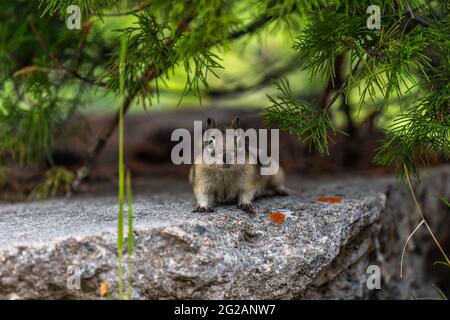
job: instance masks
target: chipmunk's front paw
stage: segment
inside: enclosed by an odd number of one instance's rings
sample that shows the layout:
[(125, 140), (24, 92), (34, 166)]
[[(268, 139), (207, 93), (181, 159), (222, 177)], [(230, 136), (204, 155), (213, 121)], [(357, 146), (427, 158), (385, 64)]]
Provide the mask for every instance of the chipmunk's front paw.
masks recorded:
[(192, 211), (195, 212), (214, 212), (214, 209), (212, 207), (206, 206), (198, 206)]
[(255, 212), (253, 205), (250, 203), (241, 203), (239, 204), (238, 204), (237, 208), (247, 213), (251, 213), (254, 214)]

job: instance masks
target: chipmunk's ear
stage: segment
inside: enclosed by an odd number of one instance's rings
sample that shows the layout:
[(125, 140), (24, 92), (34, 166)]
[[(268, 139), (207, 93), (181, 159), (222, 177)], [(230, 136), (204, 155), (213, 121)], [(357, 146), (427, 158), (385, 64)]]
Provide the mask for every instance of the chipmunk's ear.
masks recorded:
[(214, 119), (212, 118), (208, 118), (207, 121), (207, 129), (215, 128), (216, 127), (216, 123)]
[(235, 117), (232, 121), (231, 123), (231, 127), (234, 129), (236, 129), (240, 128), (239, 121), (239, 117)]

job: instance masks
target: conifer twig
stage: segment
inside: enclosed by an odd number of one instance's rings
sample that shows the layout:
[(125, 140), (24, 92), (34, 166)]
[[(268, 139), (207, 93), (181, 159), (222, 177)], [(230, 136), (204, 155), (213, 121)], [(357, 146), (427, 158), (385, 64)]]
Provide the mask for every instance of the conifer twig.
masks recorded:
[[(91, 172), (98, 154), (102, 151), (118, 124), (119, 120), (120, 112), (117, 111), (109, 124), (106, 125), (102, 130), (98, 139), (92, 149), (90, 149), (83, 165), (77, 170), (76, 177), (72, 185), (71, 192), (76, 192), (80, 186), (81, 182), (89, 176)], [(235, 39), (261, 27), (270, 20), (270, 17), (261, 17), (242, 30), (232, 33), (227, 39)], [(149, 65), (145, 72), (138, 81), (138, 83), (145, 87), (150, 81), (158, 77), (162, 74), (162, 70), (156, 73), (153, 69), (153, 65)], [(139, 84), (128, 96), (127, 95), (122, 103), (123, 114), (126, 114), (132, 102), (137, 95), (141, 86)], [(186, 30), (193, 17), (192, 13), (186, 15), (186, 18), (181, 21), (177, 27), (177, 32), (182, 32)], [(165, 43), (167, 47), (173, 46), (175, 39), (168, 39)]]
[(334, 96), (329, 99), (323, 107), (322, 110), (328, 110), (341, 95), (343, 94), (347, 87), (351, 78), (355, 75), (360, 63), (360, 59), (353, 68), (351, 74), (349, 74), (345, 80), (341, 84)]
[(257, 82), (251, 85), (237, 85), (233, 88), (227, 89), (212, 89), (207, 91), (206, 94), (211, 97), (216, 97), (231, 96), (240, 95), (246, 93), (250, 91), (257, 90), (264, 87), (273, 82), (274, 79), (277, 79), (284, 75), (288, 73), (294, 72), (298, 66), (298, 59), (293, 57), (289, 62), (282, 66), (274, 70), (271, 70), (262, 76), (262, 78)]
[(101, 16), (110, 17), (117, 17), (129, 15), (137, 13), (142, 11), (151, 6), (149, 5), (151, 4), (146, 4), (148, 5), (144, 5), (135, 9), (123, 12), (109, 13), (104, 14)]

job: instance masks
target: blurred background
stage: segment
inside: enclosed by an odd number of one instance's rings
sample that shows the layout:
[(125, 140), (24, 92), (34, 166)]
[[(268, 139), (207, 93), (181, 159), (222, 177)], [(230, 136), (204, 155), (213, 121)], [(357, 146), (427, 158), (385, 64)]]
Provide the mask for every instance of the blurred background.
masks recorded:
[[(129, 1), (129, 8), (138, 8), (137, 12), (118, 14), (116, 9), (104, 9), (102, 15), (90, 14), (82, 17), (81, 30), (67, 30), (63, 17), (56, 12), (66, 4), (52, 1), (19, 1), (3, 1), (0, 5), (0, 69), (3, 80), (0, 84), (0, 128), (2, 134), (0, 172), (1, 198), (10, 200), (26, 198), (38, 184), (53, 174), (71, 180), (70, 172), (74, 172), (82, 166), (90, 151), (101, 139), (102, 133), (110, 124), (123, 100), (112, 87), (117, 86), (117, 80), (105, 77), (105, 72), (114, 75), (115, 65), (109, 63), (116, 58), (119, 30), (130, 28), (131, 36), (139, 32), (131, 29), (143, 22), (138, 18), (146, 15), (139, 8), (144, 5), (139, 1)], [(305, 62), (293, 47), (299, 30), (304, 30), (308, 25), (310, 17), (303, 15), (287, 24), (267, 20), (264, 27), (220, 46), (212, 47), (208, 54), (219, 62), (220, 66), (206, 70), (202, 84), (192, 90), (185, 90), (192, 77), (182, 63), (175, 65), (169, 74), (151, 82), (146, 91), (152, 98), (139, 97), (133, 100), (125, 119), (125, 162), (136, 180), (160, 177), (187, 179), (188, 165), (174, 166), (170, 160), (170, 152), (175, 142), (170, 141), (171, 132), (178, 127), (192, 130), (194, 119), (204, 121), (213, 116), (219, 124), (228, 124), (234, 116), (240, 116), (242, 128), (258, 128), (267, 127), (262, 115), (272, 103), (268, 97), (276, 97), (281, 94), (274, 82), (283, 79), (291, 84), (293, 98), (319, 108), (335, 95), (351, 67), (346, 53), (337, 54), (333, 62), (335, 73), (333, 80), (314, 69), (305, 70)], [(422, 79), (420, 75), (414, 73), (398, 82), (397, 94), (388, 98), (376, 87), (372, 88), (369, 99), (363, 99), (364, 94), (359, 87), (350, 88), (346, 95), (339, 95), (329, 114), (331, 121), (337, 132), (329, 134), (329, 154), (320, 154), (314, 146), (300, 142), (299, 136), (282, 131), (280, 145), (280, 160), (288, 175), (302, 175), (309, 176), (364, 173), (369, 175), (392, 174), (396, 172), (392, 167), (376, 165), (373, 160), (385, 137), (385, 129), (389, 128), (397, 116), (416, 102), (421, 93), (413, 83)], [(98, 181), (117, 183), (118, 142), (116, 130), (112, 135), (106, 139), (106, 147), (97, 154), (89, 178), (91, 184)], [(251, 1), (235, 4), (241, 7), (240, 21), (251, 22), (261, 9)], [(447, 162), (435, 153), (430, 153), (429, 165)], [(435, 13), (443, 13), (438, 1), (433, 1)], [(69, 170), (60, 172), (47, 172), (54, 167)]]

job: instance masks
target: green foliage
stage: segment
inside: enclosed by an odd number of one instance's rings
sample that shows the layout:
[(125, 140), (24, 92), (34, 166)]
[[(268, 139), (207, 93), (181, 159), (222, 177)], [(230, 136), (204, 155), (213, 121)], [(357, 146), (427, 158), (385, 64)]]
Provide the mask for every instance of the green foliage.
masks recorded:
[[(209, 49), (213, 46), (222, 43), (236, 22), (228, 6), (229, 2), (221, 0), (209, 1), (198, 0), (193, 3), (187, 2), (180, 2), (173, 6), (168, 6), (167, 2), (155, 3), (136, 15), (136, 21), (133, 26), (125, 28), (119, 31), (127, 38), (127, 47), (128, 55), (125, 67), (125, 86), (129, 92), (138, 91), (142, 97), (141, 101), (148, 101), (151, 105), (151, 98), (159, 92), (158, 79), (163, 81), (171, 78), (177, 66), (183, 67), (186, 75), (186, 85), (183, 94), (193, 93), (199, 96), (202, 88), (207, 87), (207, 78), (210, 73), (216, 75), (214, 69), (221, 68), (219, 57)], [(147, 86), (142, 86), (138, 80), (145, 72), (150, 64), (154, 74), (163, 75), (156, 80), (156, 92), (152, 92)], [(181, 11), (185, 15), (194, 10), (195, 7), (195, 22), (192, 23), (191, 32), (187, 33), (180, 32), (178, 22), (186, 17), (181, 14)], [(118, 80), (116, 63), (114, 59), (105, 77), (110, 81), (109, 88), (117, 90)], [(178, 17), (178, 21), (173, 17)]]
[(432, 151), (445, 157), (450, 159), (450, 115), (448, 103), (441, 100), (450, 97), (449, 85), (441, 90), (445, 92), (437, 91), (433, 92), (419, 100), (418, 104), (410, 108), (404, 113), (399, 115), (391, 127), (386, 142), (380, 149), (375, 161), (383, 165), (395, 164), (399, 170), (402, 164), (406, 164), (410, 170), (414, 170), (417, 157), (423, 162), (427, 164), (427, 156)]
[[(121, 30), (122, 36), (127, 39), (126, 51), (128, 52), (126, 61), (124, 61), (124, 87), (128, 92), (140, 91), (144, 97), (148, 95), (151, 99), (152, 92), (148, 92), (148, 88), (142, 87), (139, 81), (140, 76), (144, 73), (150, 63), (153, 67), (155, 73), (161, 73), (170, 65), (173, 69), (174, 62), (173, 55), (164, 44), (167, 39), (163, 32), (170, 26), (163, 22), (159, 23), (148, 8), (137, 16), (137, 20), (133, 26)], [(120, 90), (117, 64), (118, 58), (116, 57), (112, 62), (105, 77), (109, 84), (110, 90)]]
[(358, 53), (363, 52), (362, 45), (357, 41), (364, 37), (367, 32), (365, 24), (365, 15), (349, 15), (344, 12), (335, 12), (336, 8), (331, 6), (322, 11), (312, 14), (305, 28), (297, 38), (293, 48), (298, 51), (300, 59), (303, 63), (302, 67), (310, 71), (312, 76), (320, 76), (326, 79), (334, 80), (336, 74), (334, 66), (337, 55), (346, 53), (347, 51), (354, 50)]
[(450, 208), (450, 204), (449, 200), (448, 200), (444, 198), (440, 198), (443, 203)]
[(16, 105), (12, 96), (3, 96), (3, 107), (0, 111), (0, 134), (2, 138), (0, 141), (0, 150), (4, 150), (8, 152), (22, 164), (28, 163), (32, 159), (37, 159), (45, 157), (48, 151), (54, 145), (55, 134), (59, 125), (63, 120), (63, 116), (60, 110), (64, 107), (59, 102), (58, 98), (49, 94), (49, 88), (35, 83), (29, 90), (26, 95), (30, 105)]
[[(402, 171), (404, 165), (417, 174), (416, 162), (420, 158), (424, 163), (431, 151), (448, 159), (450, 155), (450, 97), (449, 84), (450, 74), (449, 59), (450, 41), (448, 9), (441, 11), (432, 11), (435, 5), (426, 1), (416, 1), (408, 6), (403, 2), (402, 10), (384, 1), (364, 1), (352, 3), (337, 1), (309, 14), (307, 24), (297, 37), (294, 47), (298, 52), (303, 68), (310, 71), (312, 77), (320, 76), (334, 83), (337, 76), (335, 66), (337, 56), (349, 57), (347, 79), (342, 90), (338, 90), (337, 95), (343, 94), (346, 98), (352, 90), (360, 90), (360, 108), (363, 108), (368, 98), (373, 101), (379, 92), (384, 96), (385, 108), (389, 99), (394, 95), (398, 99), (414, 91), (423, 93), (416, 104), (397, 116), (375, 160), (379, 164), (388, 165), (393, 164)], [(272, 106), (267, 109), (265, 119), (270, 124), (277, 124), (289, 132), (297, 134), (304, 142), (313, 142), (321, 153), (327, 150), (327, 131), (336, 132), (330, 119), (333, 112), (333, 101), (326, 111), (319, 111), (323, 106), (313, 107), (293, 99), (290, 87), (282, 89), (283, 95), (275, 99), (269, 96)], [(383, 13), (381, 30), (369, 30), (366, 26), (366, 8), (372, 4), (379, 4)], [(415, 15), (428, 15), (427, 19), (415, 20)], [(353, 68), (359, 62), (359, 68)]]
[(58, 166), (52, 168), (46, 172), (46, 180), (34, 188), (30, 194), (30, 199), (38, 200), (47, 198), (51, 196), (55, 196), (61, 194), (66, 194), (70, 191), (71, 185), (75, 177), (74, 173), (62, 167), (56, 167)]
[(51, 162), (50, 155), (55, 142), (55, 136), (64, 136), (73, 124), (76, 112), (83, 104), (85, 100), (81, 94), (87, 84), (69, 76), (68, 70), (74, 69), (88, 78), (106, 66), (99, 64), (105, 51), (109, 51), (109, 40), (98, 37), (98, 31), (94, 28), (89, 32), (61, 32), (64, 25), (62, 21), (54, 17), (40, 17), (38, 7), (35, 1), (19, 0), (17, 1), (1, 1), (0, 6), (0, 133), (2, 137), (0, 141), (0, 150), (5, 151), (22, 165), (37, 161)]
[[(297, 98), (296, 84), (279, 78), (276, 84), (278, 94), (268, 94), (270, 105), (264, 117), (266, 122), (290, 132), (323, 154), (328, 154), (328, 145), (334, 134), (341, 131), (335, 120), (343, 103), (349, 104), (350, 94), (360, 94), (359, 110), (382, 99), (379, 112), (389, 113), (392, 100), (411, 101), (408, 96), (415, 98), (415, 104), (401, 107), (380, 148), (375, 162), (385, 165), (405, 166), (414, 173), (418, 159), (425, 161), (429, 151), (449, 158), (449, 122), (450, 32), (449, 3), (441, 0), (368, 0), (358, 1), (288, 0), (240, 1), (234, 0), (132, 1), (124, 8), (119, 0), (63, 0), (8, 0), (0, 2), (0, 132), (4, 138), (0, 143), (0, 149), (12, 155), (23, 164), (44, 160), (48, 162), (55, 140), (74, 119), (73, 115), (87, 100), (83, 94), (66, 94), (69, 88), (81, 92), (88, 86), (149, 105), (159, 96), (160, 88), (180, 74), (186, 83), (179, 99), (187, 95), (201, 96), (221, 68), (223, 50), (234, 46), (233, 41), (244, 35), (257, 36), (261, 29), (278, 32), (286, 25), (293, 39), (292, 48), (299, 58), (297, 67), (309, 71), (312, 78), (320, 78), (333, 85), (325, 105)], [(82, 30), (65, 29), (66, 8), (73, 4), (81, 6), (83, 26)], [(379, 5), (382, 13), (380, 30), (369, 30), (366, 26), (369, 5)], [(112, 34), (101, 29), (106, 18), (119, 12), (125, 17)], [(126, 39), (126, 59), (120, 64), (121, 39)], [(342, 66), (337, 65), (338, 60), (344, 61)]]
[(9, 183), (10, 173), (10, 169), (7, 167), (1, 164), (0, 165), (0, 189), (4, 188)]
[(85, 15), (101, 15), (105, 9), (109, 9), (112, 7), (119, 8), (120, 0), (60, 0), (56, 1), (40, 1), (39, 8), (41, 11), (42, 16), (47, 14), (52, 15), (58, 14), (62, 17), (64, 17), (66, 13), (67, 8), (72, 5), (78, 5), (82, 14)]
[(276, 124), (282, 129), (292, 134), (295, 134), (306, 143), (308, 143), (310, 147), (315, 146), (321, 154), (328, 154), (328, 131), (331, 127), (334, 133), (336, 131), (327, 110), (319, 110), (305, 102), (296, 99), (292, 93), (289, 81), (285, 78), (275, 83), (281, 94), (275, 98), (269, 95), (268, 98), (272, 104), (266, 111), (264, 118), (265, 122), (270, 125)]

